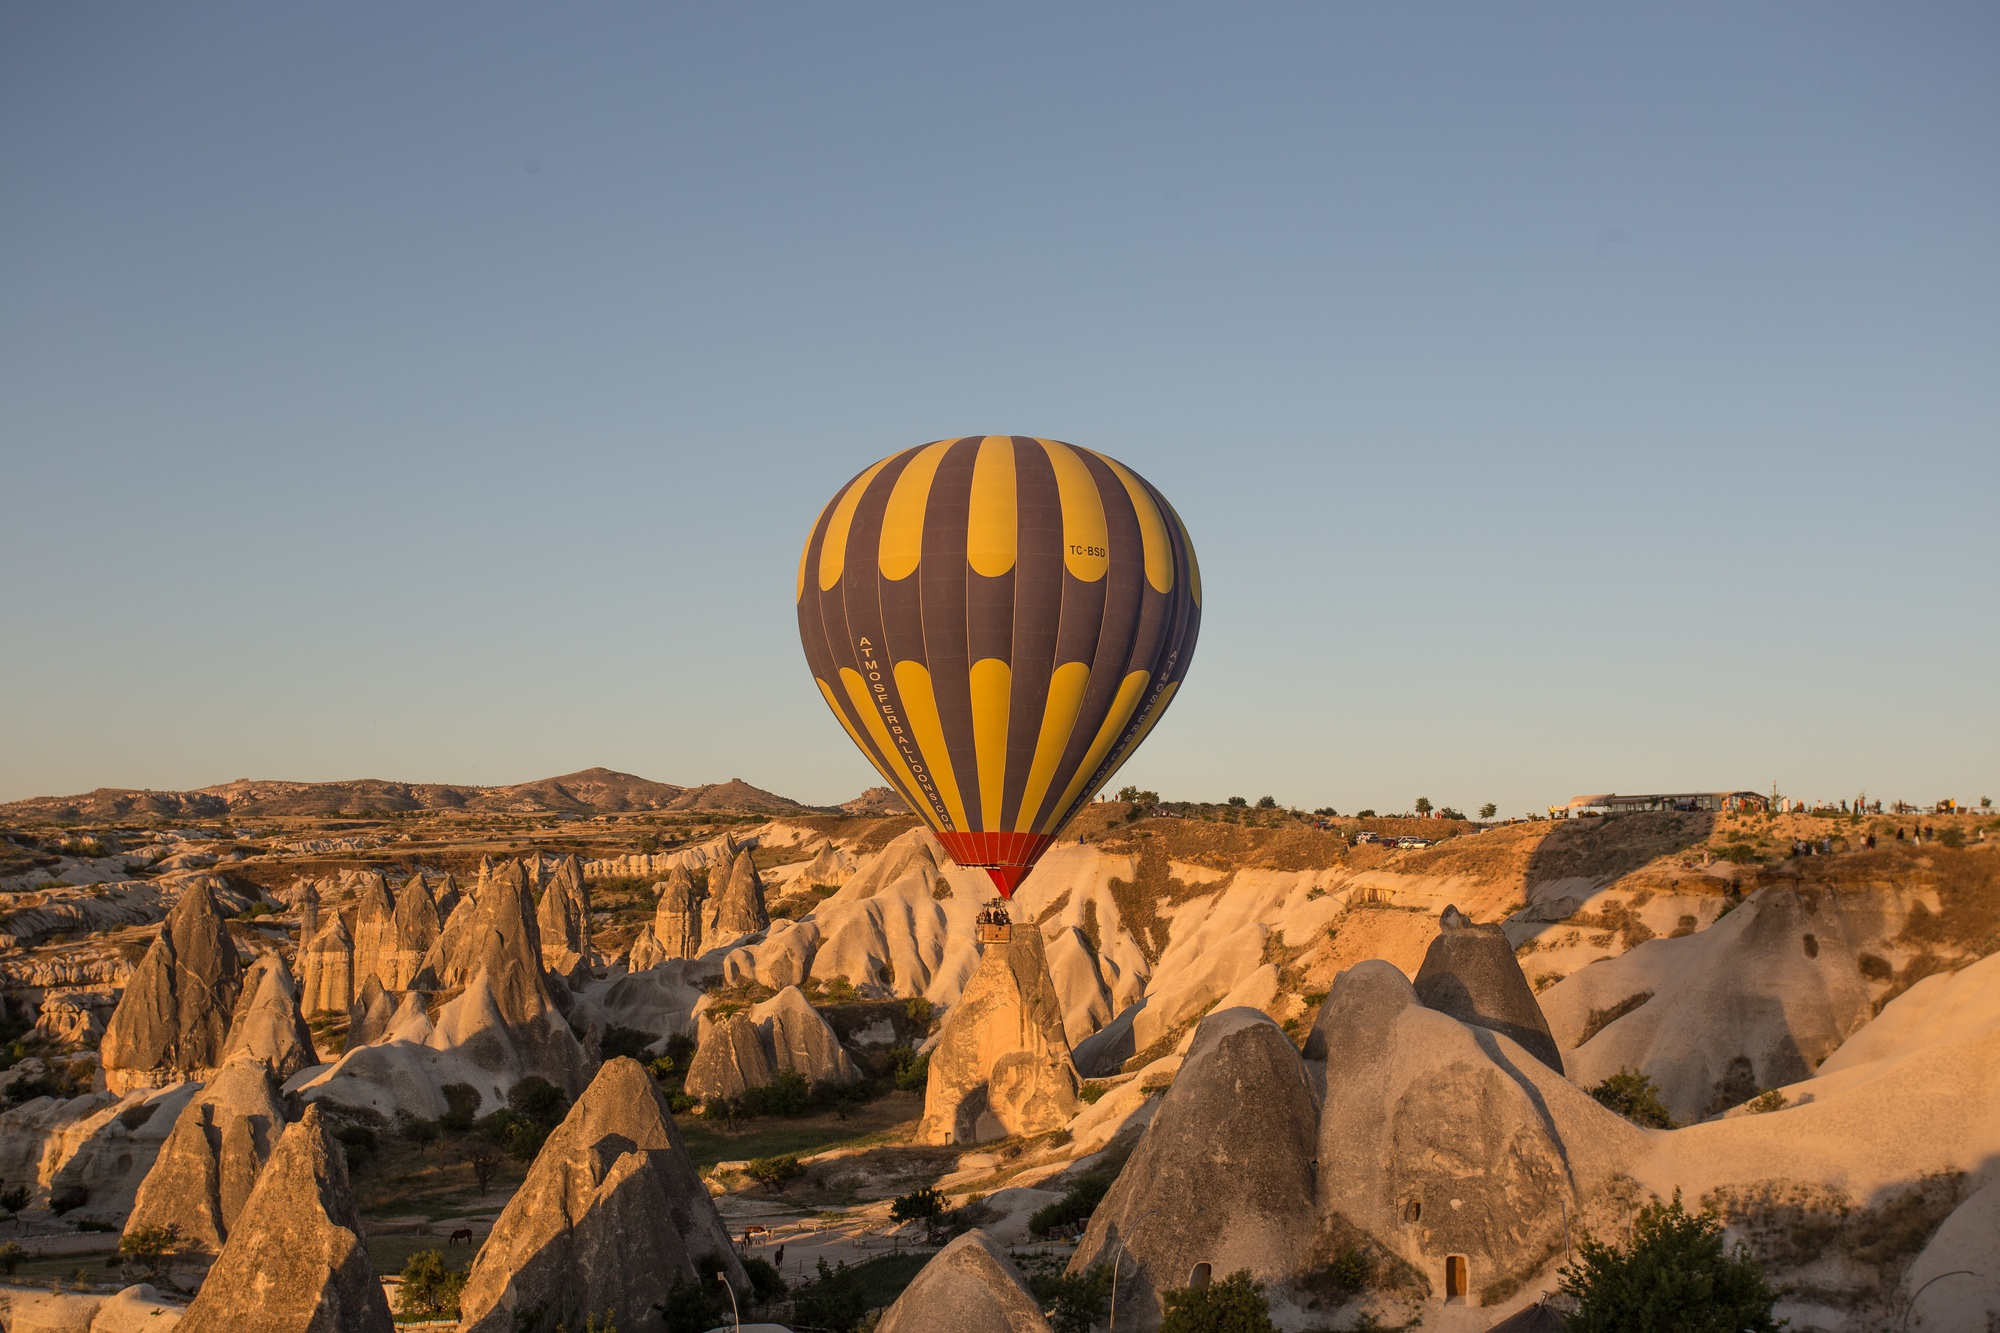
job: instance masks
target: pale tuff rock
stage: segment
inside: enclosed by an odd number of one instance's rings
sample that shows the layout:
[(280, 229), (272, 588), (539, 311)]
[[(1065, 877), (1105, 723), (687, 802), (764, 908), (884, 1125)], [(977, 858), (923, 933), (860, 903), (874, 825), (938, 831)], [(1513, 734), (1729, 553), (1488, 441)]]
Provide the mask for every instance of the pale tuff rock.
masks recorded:
[(1504, 1033), (1558, 1073), (1563, 1072), (1562, 1058), (1535, 997), (1500, 924), (1475, 924), (1451, 905), (1440, 916), (1441, 933), (1431, 942), (1413, 986), (1422, 1004), (1466, 1023)]
[(440, 925), (447, 920), (461, 900), (462, 896), (454, 875), (447, 871), (434, 894), (435, 915)]
[(227, 1036), (227, 1019), (236, 1001), (242, 973), (234, 944), (207, 885), (195, 884), (182, 896), (129, 982), (107, 1028), (101, 1052), (108, 1084), (115, 1092), (196, 1077), (219, 1064)]
[(773, 1070), (795, 1070), (810, 1083), (825, 1082), (852, 1083), (860, 1080), (860, 1073), (825, 1018), (815, 1009), (796, 986), (787, 986), (772, 998), (750, 1008), (748, 1017), (759, 1025), (771, 1049)]
[(771, 1082), (778, 1071), (794, 1070), (809, 1083), (854, 1083), (862, 1076), (829, 1024), (794, 985), (774, 997), (710, 1027), (691, 1065), (686, 1084), (688, 1094), (699, 1098), (730, 1097)]
[(141, 1283), (108, 1297), (91, 1293), (75, 1293), (14, 1289), (0, 1290), (0, 1323), (11, 1333), (161, 1333), (178, 1325), (182, 1307), (160, 1300), (155, 1288)]
[(1015, 926), (1011, 943), (990, 945), (958, 1003), (951, 1009), (932, 1055), (924, 1118), (918, 1129), (918, 1140), (928, 1143), (967, 1143), (1014, 1135), (1031, 1135), (1059, 1128), (1077, 1113), (1077, 1079), (1040, 933), (1030, 925)]
[(1062, 1010), (1065, 1034), (1073, 1048), (1105, 1026), (1112, 1018), (1110, 998), (1101, 978), (1096, 958), (1087, 937), (1077, 927), (1063, 927), (1048, 940), (1046, 950), (1051, 979)]
[(929, 1260), (908, 1288), (884, 1314), (876, 1333), (928, 1333), (947, 1329), (955, 1333), (1048, 1333), (1050, 1327), (1014, 1264), (987, 1233), (976, 1228), (956, 1238)]
[(351, 1009), (355, 993), (353, 943), (345, 924), (336, 912), (328, 912), (319, 933), (301, 946), (299, 953), (302, 984), (300, 1007), (304, 1014), (344, 1013)]
[(311, 1034), (302, 1015), (299, 999), (290, 971), (276, 952), (261, 956), (247, 971), (232, 1019), (222, 1061), (224, 1065), (243, 1057), (263, 1060), (280, 1082), (317, 1061)]
[(1604, 1108), (1506, 1036), (1425, 1008), (1400, 969), (1375, 959), (1340, 973), (1317, 1019), (1304, 1054), (1325, 1059), (1325, 1097), (1318, 1134), (1319, 1209), (1323, 1234), (1351, 1224), (1414, 1266), (1442, 1293), (1447, 1256), (1465, 1256), (1472, 1303), (1509, 1294), (1563, 1251), (1565, 1218), (1600, 1232), (1626, 1218), (1598, 1215), (1617, 1177), (1634, 1169), (1649, 1153), (1647, 1134)]
[(841, 887), (853, 877), (857, 868), (854, 858), (834, 845), (829, 839), (822, 844), (815, 856), (797, 873), (792, 882), (807, 887)]
[(538, 1311), (544, 1327), (582, 1328), (587, 1317), (606, 1315), (620, 1328), (639, 1328), (678, 1281), (713, 1284), (719, 1269), (740, 1292), (749, 1286), (727, 1232), (672, 1123), (671, 1116), (653, 1081), (638, 1063), (621, 1057), (608, 1062), (543, 1146), (522, 1186), (501, 1215), (475, 1261), (461, 1299), (461, 1328), (470, 1333), (512, 1333)]
[(297, 1089), (306, 1101), (326, 1099), (391, 1115), (400, 1110), (433, 1119), (445, 1109), (439, 1086), (460, 1081), (478, 1089), (488, 1107), (503, 1103), (508, 1089), (530, 1073), (544, 1078), (574, 1096), (585, 1086), (588, 1058), (553, 1001), (540, 967), (540, 939), (526, 878), (518, 862), (485, 873), (476, 894), (457, 910), (433, 949), (425, 967), (458, 993), (438, 1007), (424, 1033), (414, 1013), (395, 1015), (388, 1036), (403, 1038), (350, 1049), (336, 1066)]
[(746, 1014), (738, 1013), (710, 1027), (691, 1064), (685, 1087), (688, 1095), (703, 1100), (739, 1095), (748, 1088), (764, 1086), (772, 1081), (773, 1071), (760, 1026)]
[(407, 991), (415, 985), (425, 957), (441, 931), (439, 908), (423, 876), (418, 873), (404, 884), (396, 897), (395, 916), (396, 949), (389, 964), (390, 975), (382, 977), (383, 987), (393, 992)]
[(117, 1006), (118, 993), (98, 990), (74, 990), (45, 994), (34, 1028), (34, 1036), (61, 1046), (76, 1047), (96, 1047), (102, 1038), (106, 1023)]
[(124, 1095), (97, 1093), (64, 1101), (41, 1097), (0, 1113), (0, 1180), (29, 1186), (36, 1201), (46, 1200), (51, 1194), (81, 1187), (89, 1198), (81, 1216), (119, 1219), (131, 1207), (133, 1195), (157, 1156), (179, 1112), (201, 1085), (182, 1083), (159, 1089), (143, 1088)]
[(298, 882), (291, 897), (300, 919), (300, 940), (309, 941), (317, 935), (320, 925), (321, 897), (315, 881), (308, 878)]
[(579, 859), (572, 854), (560, 863), (539, 905), (538, 916), (543, 967), (571, 982), (587, 979), (594, 961), (590, 938), (590, 904)]
[(378, 1042), (386, 1036), (396, 1011), (395, 1002), (384, 989), (381, 980), (372, 974), (363, 984), (350, 1013), (346, 1047), (350, 1049)]
[(710, 948), (765, 930), (770, 924), (762, 883), (748, 849), (736, 853), (729, 867), (726, 880), (718, 891), (717, 882), (722, 877), (719, 869), (711, 872), (710, 895), (703, 912), (703, 937)]
[(398, 947), (396, 924), (396, 908), (383, 875), (378, 871), (366, 875), (359, 903), (352, 918), (351, 933), (353, 945), (353, 977), (357, 994), (371, 976), (386, 987), (390, 985), (395, 972)]
[(1094, 1214), (1069, 1267), (1074, 1274), (1110, 1260), (1121, 1245), (1134, 1279), (1129, 1294), (1135, 1327), (1157, 1326), (1159, 1291), (1183, 1285), (1194, 1264), (1208, 1262), (1218, 1276), (1246, 1267), (1258, 1280), (1276, 1280), (1297, 1272), (1312, 1232), (1308, 1220), (1314, 1213), (1315, 1101), (1303, 1062), (1284, 1031), (1257, 1009), (1239, 1008), (1216, 1012), (1201, 1021), (1185, 1059), (1128, 1163)]
[(657, 888), (659, 897), (652, 923), (634, 943), (628, 965), (635, 972), (652, 967), (665, 960), (695, 958), (701, 951), (702, 934), (699, 893), (686, 869), (677, 865)]
[[(920, 829), (898, 837), (811, 915), (822, 935), (811, 964), (810, 976), (825, 983), (843, 977), (870, 997), (924, 997), (938, 1005), (954, 1005), (981, 961), (974, 926), (981, 904), (992, 895), (988, 884), (961, 891), (942, 867), (927, 831)], [(957, 872), (966, 886), (981, 872)]]
[(764, 939), (732, 950), (723, 958), (723, 976), (726, 986), (752, 983), (778, 989), (802, 984), (808, 976), (820, 937), (818, 924), (810, 920), (799, 922), (780, 920), (773, 923)]
[(178, 1327), (185, 1333), (393, 1333), (394, 1324), (381, 1285), (366, 1255), (361, 1222), (350, 1191), (343, 1151), (326, 1126), (318, 1107), (309, 1105), (302, 1120), (284, 1130), (207, 1279)]
[(1872, 1016), (1872, 998), (1847, 935), (1849, 915), (1838, 893), (1816, 894), (1810, 904), (1791, 886), (1762, 889), (1711, 927), (1690, 936), (1648, 940), (1620, 957), (1586, 967), (1545, 993), (1542, 1001), (1558, 1040), (1580, 1036), (1594, 1013), (1625, 1012), (1566, 1055), (1569, 1073), (1586, 1088), (1627, 1066), (1653, 1077), (1673, 1117), (1684, 1124), (1741, 1103), (1761, 1091), (1807, 1079), (1832, 1052)]
[(174, 1224), (190, 1248), (211, 1254), (219, 1252), (285, 1125), (284, 1111), (265, 1065), (251, 1058), (230, 1065), (199, 1091), (182, 1109), (150, 1172), (139, 1187), (126, 1232)]

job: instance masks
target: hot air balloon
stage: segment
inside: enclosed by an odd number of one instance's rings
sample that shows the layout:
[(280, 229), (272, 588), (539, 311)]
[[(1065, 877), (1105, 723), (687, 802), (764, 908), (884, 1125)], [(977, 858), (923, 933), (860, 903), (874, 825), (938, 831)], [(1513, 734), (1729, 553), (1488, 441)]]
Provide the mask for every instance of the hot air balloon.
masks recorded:
[(944, 439), (886, 457), (854, 477), (822, 510), (801, 553), (796, 604), (804, 653), (822, 695), (852, 740), (960, 865), (986, 869), (1003, 900), (1011, 896), (1060, 831), (1125, 762), (1169, 706), (1190, 662), (1200, 620), (1201, 580), (1186, 529), (1167, 499), (1135, 472), (1109, 457), (1058, 441), (1014, 435)]

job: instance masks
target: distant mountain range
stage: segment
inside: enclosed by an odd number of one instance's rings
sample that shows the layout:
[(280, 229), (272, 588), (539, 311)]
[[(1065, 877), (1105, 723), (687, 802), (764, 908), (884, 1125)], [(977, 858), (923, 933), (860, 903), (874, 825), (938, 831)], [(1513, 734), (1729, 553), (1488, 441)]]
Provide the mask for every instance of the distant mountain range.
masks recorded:
[(33, 798), (0, 805), (0, 819), (64, 818), (105, 821), (159, 817), (188, 818), (358, 815), (366, 811), (458, 810), (500, 814), (562, 813), (593, 814), (643, 811), (770, 814), (810, 813), (815, 809), (735, 779), (723, 783), (683, 787), (598, 767), (566, 775), (508, 786), (407, 783), (369, 779), (317, 783), (244, 779), (185, 792), (100, 788), (83, 795)]

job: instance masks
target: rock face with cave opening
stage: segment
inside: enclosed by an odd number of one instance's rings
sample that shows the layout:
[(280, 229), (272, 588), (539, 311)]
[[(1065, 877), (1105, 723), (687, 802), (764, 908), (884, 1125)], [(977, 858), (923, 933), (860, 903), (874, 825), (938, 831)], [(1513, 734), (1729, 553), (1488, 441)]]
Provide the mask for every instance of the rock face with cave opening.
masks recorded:
[(1159, 1292), (1183, 1284), (1194, 1264), (1208, 1262), (1217, 1276), (1247, 1267), (1260, 1280), (1278, 1280), (1299, 1271), (1309, 1247), (1315, 1203), (1316, 1105), (1305, 1065), (1288, 1036), (1265, 1013), (1248, 1007), (1216, 1011), (1201, 1021), (1187, 1055), (1132, 1156), (1094, 1214), (1069, 1268), (1079, 1274), (1121, 1252), (1134, 1267), (1131, 1314), (1141, 1327), (1159, 1320)]
[(667, 1298), (676, 1282), (711, 1283), (718, 1268), (741, 1293), (749, 1286), (727, 1232), (672, 1123), (666, 1103), (645, 1070), (632, 1059), (609, 1060), (539, 1152), (522, 1186), (503, 1211), (472, 1267), (461, 1299), (461, 1328), (468, 1333), (513, 1333), (526, 1319), (540, 1317), (543, 1327), (583, 1328), (587, 1317), (609, 1318), (619, 1328), (643, 1328), (654, 1306)]
[(1045, 1133), (1065, 1125), (1077, 1112), (1079, 1084), (1065, 1032), (1062, 1009), (1049, 973), (1041, 935), (1032, 924), (1014, 926), (1010, 942), (989, 944), (959, 1002), (951, 1009), (930, 1060), (925, 1112), (916, 1137), (923, 1143), (974, 1143), (1007, 1136)]

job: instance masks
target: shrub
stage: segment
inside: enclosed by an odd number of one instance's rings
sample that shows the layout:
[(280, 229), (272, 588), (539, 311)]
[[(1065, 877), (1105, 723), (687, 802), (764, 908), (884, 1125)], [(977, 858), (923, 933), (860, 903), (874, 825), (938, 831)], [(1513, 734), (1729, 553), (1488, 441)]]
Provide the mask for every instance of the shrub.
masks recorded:
[(607, 1061), (615, 1058), (624, 1057), (645, 1061), (645, 1052), (657, 1039), (657, 1035), (637, 1029), (613, 1025), (606, 1028), (600, 1039), (599, 1047), (601, 1058)]
[(743, 1268), (753, 1287), (753, 1300), (760, 1305), (785, 1296), (788, 1289), (777, 1269), (766, 1260), (756, 1257), (748, 1257), (741, 1260)]
[(775, 1191), (781, 1191), (788, 1182), (805, 1174), (805, 1169), (796, 1154), (784, 1154), (750, 1160), (746, 1167), (746, 1174), (758, 1184)]
[(1079, 1091), (1079, 1099), (1086, 1104), (1093, 1105), (1101, 1099), (1107, 1090), (1104, 1084), (1092, 1081), (1084, 1083)]
[(157, 1282), (163, 1267), (181, 1250), (182, 1236), (179, 1224), (170, 1223), (160, 1226), (139, 1228), (126, 1232), (119, 1245), (118, 1252), (141, 1268)]
[(927, 1262), (929, 1255), (904, 1253), (877, 1257), (849, 1266), (844, 1263), (829, 1268), (824, 1259), (819, 1260), (816, 1279), (792, 1289), (794, 1316), (790, 1323), (840, 1333), (854, 1333), (869, 1311), (891, 1305)]
[(1032, 1278), (1029, 1283), (1031, 1291), (1042, 1305), (1055, 1333), (1089, 1333), (1093, 1327), (1103, 1322), (1108, 1312), (1112, 1273), (1108, 1265), (1093, 1265), (1085, 1274), (1073, 1275), (1063, 1273)]
[(1164, 1314), (1158, 1333), (1276, 1333), (1262, 1283), (1253, 1281), (1247, 1268), (1204, 1286), (1169, 1289), (1161, 1297)]
[(935, 1008), (927, 998), (916, 997), (909, 1000), (905, 1007), (906, 1016), (912, 1023), (927, 1029), (934, 1018)]
[(893, 1200), (890, 1215), (898, 1223), (916, 1220), (929, 1221), (944, 1213), (945, 1197), (934, 1188), (926, 1186)]
[(452, 1269), (441, 1250), (427, 1249), (414, 1252), (405, 1264), (398, 1293), (398, 1313), (407, 1317), (457, 1317), (460, 1296), (468, 1274)]
[(1650, 1077), (1629, 1069), (1621, 1069), (1591, 1090), (1591, 1096), (1604, 1106), (1640, 1126), (1663, 1129), (1671, 1129), (1677, 1127), (1659, 1095), (1659, 1089)]
[(666, 1298), (658, 1308), (668, 1333), (702, 1333), (729, 1320), (728, 1296), (714, 1279), (712, 1267), (705, 1263), (697, 1268), (707, 1276), (707, 1281), (690, 1281), (684, 1277), (677, 1277)]
[(770, 1083), (746, 1090), (736, 1101), (737, 1109), (746, 1116), (799, 1116), (812, 1111), (814, 1101), (811, 1088), (802, 1074), (794, 1069), (779, 1070)]
[(438, 1123), (444, 1131), (460, 1134), (470, 1132), (475, 1122), (475, 1118), (483, 1097), (476, 1088), (464, 1083), (447, 1083), (439, 1089), (448, 1108)]
[(1692, 1216), (1685, 1211), (1678, 1190), (1670, 1203), (1655, 1202), (1640, 1209), (1629, 1247), (1621, 1252), (1586, 1235), (1580, 1242), (1576, 1262), (1561, 1269), (1561, 1289), (1578, 1303), (1565, 1323), (1571, 1333), (1773, 1333), (1781, 1326), (1771, 1315), (1776, 1297), (1742, 1243), (1725, 1252), (1722, 1223), (1710, 1210)]
[(0, 1209), (10, 1214), (18, 1213), (28, 1207), (31, 1197), (31, 1192), (27, 1186), (22, 1185), (0, 1192)]
[(1744, 1104), (1746, 1111), (1755, 1115), (1785, 1109), (1788, 1103), (1784, 1094), (1779, 1090), (1771, 1089), (1762, 1092)]
[(923, 1092), (927, 1086), (929, 1055), (918, 1056), (908, 1046), (891, 1047), (890, 1054), (893, 1064), (893, 1083), (897, 1090), (907, 1092)]
[(10, 1240), (0, 1245), (0, 1272), (9, 1277), (14, 1276), (20, 1264), (27, 1254), (24, 1248), (14, 1241)]
[(344, 1147), (348, 1164), (351, 1169), (358, 1169), (373, 1161), (379, 1146), (377, 1137), (373, 1129), (360, 1125), (345, 1125), (336, 1130), (334, 1136)]

